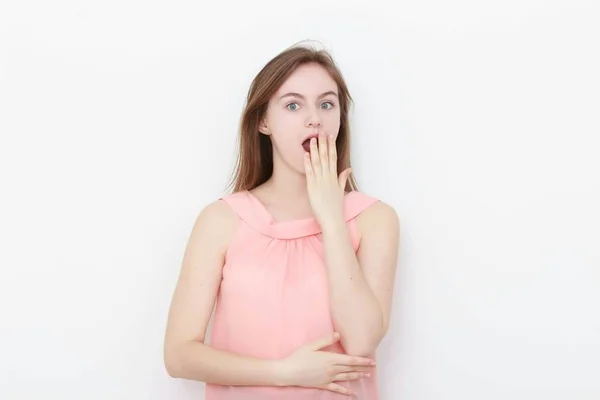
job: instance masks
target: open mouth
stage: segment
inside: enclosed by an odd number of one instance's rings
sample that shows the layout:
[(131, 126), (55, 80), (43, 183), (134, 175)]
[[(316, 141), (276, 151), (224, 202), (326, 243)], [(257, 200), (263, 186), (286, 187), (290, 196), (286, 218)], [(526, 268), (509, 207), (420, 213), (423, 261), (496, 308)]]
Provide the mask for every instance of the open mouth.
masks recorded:
[(302, 143), (302, 146), (306, 152), (310, 152), (310, 139), (311, 138), (307, 139)]
[(303, 141), (302, 146), (306, 152), (310, 152), (310, 140), (313, 138), (318, 138), (318, 135), (314, 134), (308, 137)]

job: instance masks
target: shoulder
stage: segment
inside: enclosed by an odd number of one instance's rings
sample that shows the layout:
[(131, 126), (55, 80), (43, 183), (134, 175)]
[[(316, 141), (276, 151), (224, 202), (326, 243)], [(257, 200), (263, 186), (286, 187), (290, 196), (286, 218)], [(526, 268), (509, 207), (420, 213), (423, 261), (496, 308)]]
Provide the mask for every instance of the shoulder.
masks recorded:
[(225, 245), (227, 244), (235, 231), (239, 222), (239, 218), (228, 204), (221, 199), (217, 199), (204, 206), (199, 213), (194, 224), (193, 231), (198, 235), (211, 237), (212, 239)]
[(358, 220), (368, 223), (373, 222), (378, 222), (389, 219), (398, 220), (397, 214), (394, 208), (383, 200), (360, 191), (356, 191), (349, 193), (353, 197), (347, 196), (351, 205), (354, 205), (360, 212), (358, 215)]
[(236, 215), (231, 208), (223, 198), (220, 198), (209, 203), (202, 208), (198, 216), (198, 218), (208, 223), (225, 223), (231, 220), (235, 220)]
[(363, 213), (358, 217), (358, 222), (362, 225), (378, 225), (383, 224), (387, 225), (392, 224), (399, 224), (399, 218), (396, 211), (392, 206), (381, 200), (378, 200), (365, 209)]
[(372, 199), (369, 206), (364, 209), (364, 211), (357, 216), (357, 227), (361, 236), (377, 233), (386, 235), (393, 234), (398, 234), (400, 223), (398, 215), (394, 207), (380, 199), (376, 199), (367, 195), (362, 195), (367, 198)]

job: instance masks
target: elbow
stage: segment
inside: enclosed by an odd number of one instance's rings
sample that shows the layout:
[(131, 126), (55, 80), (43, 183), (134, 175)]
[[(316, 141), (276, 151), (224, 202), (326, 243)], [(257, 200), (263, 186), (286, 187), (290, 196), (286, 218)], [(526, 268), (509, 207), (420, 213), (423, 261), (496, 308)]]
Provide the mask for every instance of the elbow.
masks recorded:
[(375, 355), (378, 345), (380, 341), (378, 336), (365, 336), (362, 338), (349, 338), (345, 340), (342, 337), (342, 344), (345, 352), (349, 355), (364, 357), (368, 357), (370, 358)]
[(377, 348), (377, 343), (372, 343), (365, 341), (361, 342), (353, 342), (352, 341), (343, 344), (344, 349), (346, 354), (354, 356), (366, 357), (370, 358), (374, 356), (376, 352)]
[(165, 346), (164, 355), (164, 366), (168, 375), (172, 378), (180, 378), (183, 376), (182, 371), (183, 370), (181, 357), (179, 355), (180, 353), (172, 346)]
[(378, 347), (387, 330), (387, 327), (382, 327), (382, 329), (378, 331), (373, 330), (363, 333), (362, 337), (350, 338), (346, 338), (346, 341), (342, 336), (342, 344), (346, 353), (349, 355), (371, 358), (375, 356)]
[(165, 368), (168, 375), (172, 378), (181, 378), (181, 368), (175, 363), (171, 360), (172, 361), (165, 361)]

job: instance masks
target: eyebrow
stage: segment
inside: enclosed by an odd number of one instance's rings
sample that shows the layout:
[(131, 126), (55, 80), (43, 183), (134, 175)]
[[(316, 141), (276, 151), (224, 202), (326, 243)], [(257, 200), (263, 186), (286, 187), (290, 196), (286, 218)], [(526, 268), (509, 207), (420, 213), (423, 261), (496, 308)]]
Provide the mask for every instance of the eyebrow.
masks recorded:
[[(290, 92), (283, 95), (279, 98), (280, 100), (286, 97), (296, 97), (301, 99), (305, 99), (306, 98), (302, 95), (298, 93), (292, 92)], [(324, 97), (328, 95), (332, 95), (338, 97), (338, 94), (334, 91), (327, 91), (318, 96), (319, 99)]]

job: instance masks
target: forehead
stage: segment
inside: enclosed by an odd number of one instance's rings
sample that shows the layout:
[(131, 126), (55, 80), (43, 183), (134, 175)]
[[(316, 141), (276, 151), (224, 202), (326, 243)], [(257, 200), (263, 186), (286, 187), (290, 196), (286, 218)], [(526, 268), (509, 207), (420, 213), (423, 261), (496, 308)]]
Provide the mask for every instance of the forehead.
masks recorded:
[(337, 91), (337, 84), (323, 67), (317, 64), (312, 63), (302, 65), (295, 70), (288, 78), (279, 89), (276, 94), (281, 95), (290, 92), (294, 92), (308, 96), (317, 96), (326, 91)]

